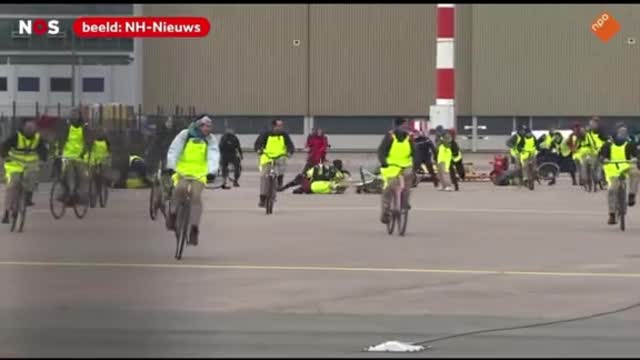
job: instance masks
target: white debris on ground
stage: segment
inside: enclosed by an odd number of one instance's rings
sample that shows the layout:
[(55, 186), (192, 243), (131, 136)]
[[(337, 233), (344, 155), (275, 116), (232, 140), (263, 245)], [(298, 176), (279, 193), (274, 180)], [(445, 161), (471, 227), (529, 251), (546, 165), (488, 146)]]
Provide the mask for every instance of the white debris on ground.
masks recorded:
[(425, 350), (425, 346), (414, 345), (397, 341), (389, 341), (373, 346), (366, 348), (365, 347), (365, 351), (372, 352), (417, 352)]

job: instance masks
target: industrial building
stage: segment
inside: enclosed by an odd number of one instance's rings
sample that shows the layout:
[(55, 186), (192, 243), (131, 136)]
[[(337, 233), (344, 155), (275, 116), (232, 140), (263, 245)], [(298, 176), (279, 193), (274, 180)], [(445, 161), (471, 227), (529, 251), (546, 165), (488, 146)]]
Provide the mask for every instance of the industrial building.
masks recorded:
[[(436, 4), (338, 4), (224, 5), (202, 4), (159, 5), (143, 4), (144, 16), (206, 16), (211, 22), (211, 33), (204, 39), (145, 39), (143, 47), (143, 103), (145, 112), (154, 113), (159, 106), (169, 111), (177, 106), (195, 106), (198, 111), (216, 114), (249, 140), (272, 117), (284, 117), (289, 128), (299, 139), (314, 126), (322, 127), (341, 148), (369, 148), (377, 144), (380, 134), (388, 129), (393, 116), (427, 117), (435, 96), (436, 41)], [(605, 4), (582, 5), (550, 4), (477, 5), (456, 5), (455, 30), (455, 101), (459, 134), (471, 135), (471, 124), (477, 124), (478, 136), (474, 145), (478, 150), (503, 148), (505, 138), (519, 123), (530, 124), (534, 129), (565, 128), (574, 121), (598, 114), (608, 125), (621, 120), (640, 126), (640, 46), (635, 40), (640, 34), (640, 6)], [(591, 24), (605, 10), (621, 24), (621, 31), (605, 44), (593, 34)], [(471, 140), (462, 142), (471, 148)]]
[[(139, 40), (123, 38), (105, 39), (101, 38), (83, 39), (75, 36), (72, 30), (73, 20), (80, 16), (133, 16), (135, 6), (131, 4), (0, 4), (0, 117), (26, 117), (45, 114), (56, 115), (61, 108), (64, 116), (73, 105), (98, 103), (112, 103), (137, 104), (141, 102), (141, 93), (136, 74), (142, 72), (136, 69), (142, 64), (136, 64), (134, 46)], [(39, 35), (20, 33), (19, 20), (31, 21), (35, 19), (58, 20), (59, 33)]]

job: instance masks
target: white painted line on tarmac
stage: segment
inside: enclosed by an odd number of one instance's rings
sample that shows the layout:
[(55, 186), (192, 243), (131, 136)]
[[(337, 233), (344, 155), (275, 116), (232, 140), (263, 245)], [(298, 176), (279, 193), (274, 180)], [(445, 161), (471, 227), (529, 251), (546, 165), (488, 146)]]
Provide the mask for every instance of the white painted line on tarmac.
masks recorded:
[(0, 261), (0, 266), (50, 267), (78, 267), (133, 268), (180, 269), (221, 270), (243, 270), (266, 271), (294, 271), (337, 272), (368, 272), (391, 273), (419, 273), (442, 274), (479, 275), (531, 276), (560, 277), (598, 277), (621, 278), (640, 278), (640, 273), (591, 272), (558, 272), (528, 271), (453, 269), (431, 269), (409, 268), (377, 268), (355, 267), (309, 266), (273, 266), (251, 265), (228, 265), (194, 264), (128, 263), (76, 262), (48, 262), (26, 261)]

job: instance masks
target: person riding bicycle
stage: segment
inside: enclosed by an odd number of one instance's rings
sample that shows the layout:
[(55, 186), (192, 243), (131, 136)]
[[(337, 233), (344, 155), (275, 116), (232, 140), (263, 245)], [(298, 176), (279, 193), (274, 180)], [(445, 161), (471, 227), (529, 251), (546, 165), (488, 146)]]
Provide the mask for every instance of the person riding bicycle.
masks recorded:
[(26, 198), (26, 206), (33, 206), (33, 192), (36, 185), (39, 168), (39, 161), (47, 161), (48, 148), (37, 129), (36, 123), (34, 119), (30, 119), (23, 124), (22, 128), (4, 142), (0, 150), (0, 156), (5, 159), (4, 167), (6, 180), (5, 201), (5, 212), (1, 222), (5, 224), (9, 222), (9, 208), (14, 201), (16, 194), (18, 183), (19, 175), (24, 172), (23, 184), (25, 184)]
[[(591, 147), (591, 152), (588, 158), (592, 165), (592, 169), (595, 181), (599, 183), (602, 179), (602, 165), (598, 158), (598, 156), (604, 144), (608, 139), (606, 134), (603, 128), (600, 124), (600, 118), (594, 115), (589, 121), (588, 127), (586, 131), (586, 137), (589, 139), (589, 143)], [(586, 174), (586, 168), (585, 170), (585, 176)]]
[(410, 134), (409, 121), (405, 118), (397, 118), (395, 121), (396, 128), (388, 132), (383, 138), (378, 148), (378, 157), (381, 167), (380, 171), (384, 181), (384, 185), (381, 204), (381, 222), (387, 224), (390, 220), (388, 211), (391, 203), (393, 187), (399, 179), (400, 175), (404, 178), (407, 206), (410, 206), (409, 202), (410, 188), (414, 182), (415, 176), (413, 167), (416, 160), (415, 158), (417, 154), (414, 150), (414, 144)]
[(268, 190), (267, 177), (271, 168), (271, 161), (274, 162), (275, 169), (277, 176), (277, 189), (283, 188), (284, 173), (286, 170), (286, 159), (294, 153), (295, 148), (289, 135), (284, 129), (283, 120), (277, 119), (272, 121), (272, 129), (259, 135), (254, 144), (254, 150), (260, 155), (259, 162), (259, 167), (261, 175), (259, 206), (264, 208), (268, 194)]
[(525, 183), (529, 183), (530, 181), (534, 181), (536, 180), (529, 177), (535, 174), (529, 174), (527, 167), (530, 162), (533, 162), (535, 170), (536, 159), (538, 148), (536, 144), (536, 139), (532, 132), (530, 128), (525, 126), (523, 129), (524, 135), (520, 137), (520, 141), (518, 143), (516, 148), (519, 155), (520, 164), (520, 168), (522, 172), (522, 177)]
[[(205, 184), (213, 182), (219, 168), (220, 158), (220, 153), (217, 140), (212, 133), (212, 120), (206, 115), (201, 115), (186, 129), (182, 130), (174, 139), (170, 146), (167, 156), (166, 168), (162, 173), (173, 176), (175, 188), (167, 221), (167, 228), (175, 231), (178, 206), (186, 197), (189, 184), (191, 184), (191, 194), (190, 229), (189, 244), (198, 245), (199, 226), (202, 213), (202, 203), (201, 199)], [(189, 181), (194, 177), (197, 181)]]
[(85, 153), (84, 160), (90, 167), (96, 166), (97, 167), (102, 167), (103, 173), (103, 178), (107, 181), (106, 171), (110, 165), (111, 155), (111, 147), (105, 131), (103, 129), (99, 129), (95, 132), (95, 136), (91, 143), (89, 152)]
[[(58, 150), (57, 157), (66, 159), (68, 168), (63, 182), (66, 194), (72, 196), (68, 199), (70, 203), (78, 202), (83, 205), (88, 201), (88, 170), (85, 161), (85, 154), (89, 152), (91, 145), (91, 135), (87, 125), (82, 117), (82, 113), (78, 113), (69, 120), (66, 124), (62, 123), (58, 130)], [(62, 169), (62, 162), (58, 161), (54, 166), (58, 166), (60, 170), (57, 174), (63, 174)], [(64, 194), (61, 194), (60, 201)]]
[(621, 161), (630, 160), (638, 156), (635, 146), (629, 141), (627, 128), (621, 125), (616, 131), (616, 135), (612, 140), (605, 143), (600, 151), (599, 156), (604, 162), (603, 168), (608, 186), (608, 214), (609, 212), (608, 224), (612, 225), (616, 225), (616, 209), (618, 205), (617, 191), (620, 185), (619, 177), (623, 171), (629, 171), (627, 178), (629, 179), (628, 206), (633, 207), (636, 201), (636, 195), (640, 178), (640, 172), (637, 167), (627, 163), (610, 164), (606, 161)]
[[(563, 137), (561, 133), (552, 128), (547, 133), (540, 136), (536, 141), (536, 145), (540, 151), (539, 150), (537, 161), (540, 162), (544, 162), (549, 161), (555, 163), (560, 167), (562, 160), (561, 150), (563, 142)], [(550, 180), (549, 185), (554, 185), (556, 182), (556, 178), (554, 177)], [(573, 174), (573, 178), (575, 178), (575, 174)]]

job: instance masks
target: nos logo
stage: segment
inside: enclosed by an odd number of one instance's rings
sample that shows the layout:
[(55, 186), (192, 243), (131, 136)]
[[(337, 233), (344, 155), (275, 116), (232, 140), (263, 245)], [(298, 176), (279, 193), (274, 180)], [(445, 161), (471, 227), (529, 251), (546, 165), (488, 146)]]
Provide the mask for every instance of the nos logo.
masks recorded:
[(60, 30), (59, 25), (59, 20), (52, 20), (37, 19), (33, 20), (19, 20), (19, 34), (23, 35), (27, 34), (28, 35), (36, 34), (34, 35), (46, 35), (44, 34), (54, 35), (59, 34)]

